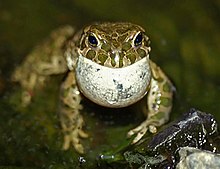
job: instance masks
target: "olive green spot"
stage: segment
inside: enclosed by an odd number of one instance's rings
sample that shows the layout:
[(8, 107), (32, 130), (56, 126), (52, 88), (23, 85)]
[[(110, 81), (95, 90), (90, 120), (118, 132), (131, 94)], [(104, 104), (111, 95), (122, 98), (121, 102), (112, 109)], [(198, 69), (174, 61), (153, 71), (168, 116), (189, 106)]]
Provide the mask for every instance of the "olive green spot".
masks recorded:
[(86, 55), (86, 58), (91, 59), (93, 59), (95, 57), (96, 53), (94, 50), (89, 50)]
[(129, 50), (131, 48), (131, 44), (128, 42), (126, 42), (122, 44), (122, 50), (125, 51)]
[(160, 98), (161, 102), (161, 106), (162, 105), (166, 107), (167, 107), (171, 106), (171, 99), (166, 97), (162, 97)]
[(136, 58), (135, 54), (128, 54), (127, 57), (129, 59), (132, 65), (134, 62), (135, 62)]
[(119, 55), (119, 67), (123, 67), (123, 63), (124, 55), (125, 54), (121, 53)]
[(111, 60), (111, 64), (114, 68), (116, 64), (115, 59), (115, 55), (111, 53), (110, 56)]
[(106, 43), (103, 43), (101, 47), (101, 48), (107, 52), (110, 51), (111, 47), (110, 44)]
[(106, 60), (107, 60), (108, 56), (104, 54), (99, 54), (98, 57), (99, 62), (100, 61), (103, 66)]
[(146, 51), (142, 49), (139, 48), (137, 51), (140, 57), (142, 58), (146, 56)]
[(171, 87), (167, 81), (163, 86), (163, 91), (166, 92), (171, 92)]
[(156, 121), (164, 118), (166, 115), (164, 112), (160, 112), (156, 113), (153, 117), (152, 115), (152, 119)]

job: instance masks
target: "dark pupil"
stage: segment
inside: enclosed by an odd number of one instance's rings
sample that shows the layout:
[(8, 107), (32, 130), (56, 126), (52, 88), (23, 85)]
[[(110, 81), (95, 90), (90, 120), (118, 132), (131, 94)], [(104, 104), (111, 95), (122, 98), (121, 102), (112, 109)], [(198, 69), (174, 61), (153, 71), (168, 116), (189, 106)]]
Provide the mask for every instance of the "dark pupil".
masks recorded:
[(88, 39), (89, 43), (93, 45), (94, 46), (96, 46), (98, 43), (97, 39), (92, 35), (89, 35)]
[(142, 33), (139, 33), (136, 37), (135, 42), (134, 40), (135, 45), (140, 45), (142, 41), (143, 37), (142, 38)]

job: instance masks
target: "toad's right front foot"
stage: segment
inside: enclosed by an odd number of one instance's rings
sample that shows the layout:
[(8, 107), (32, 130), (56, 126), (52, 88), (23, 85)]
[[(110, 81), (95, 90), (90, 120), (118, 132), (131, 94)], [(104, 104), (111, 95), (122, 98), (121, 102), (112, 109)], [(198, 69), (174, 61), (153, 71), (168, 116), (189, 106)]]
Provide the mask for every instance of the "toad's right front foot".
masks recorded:
[(76, 84), (75, 77), (75, 73), (73, 72), (69, 72), (67, 77), (65, 81), (63, 83), (61, 89), (61, 94), (62, 106), (60, 112), (60, 117), (61, 125), (64, 135), (64, 140), (63, 149), (65, 150), (69, 149), (71, 145), (73, 145), (76, 151), (80, 153), (84, 153), (84, 148), (82, 144), (80, 142), (80, 138), (87, 138), (88, 134), (84, 132), (82, 128), (84, 123), (84, 121), (82, 116), (80, 113), (81, 108), (82, 110), (82, 105), (80, 104), (81, 100), (81, 95)]
[(64, 135), (64, 139), (63, 148), (64, 150), (68, 150), (72, 144), (73, 147), (74, 145), (75, 150), (79, 153), (83, 154), (84, 152), (84, 148), (82, 144), (80, 142), (80, 138), (87, 138), (88, 136), (88, 134), (83, 131), (82, 127), (84, 122), (83, 123), (83, 118), (79, 113), (75, 112), (69, 112), (67, 111), (61, 116), (66, 115), (66, 118), (61, 118), (61, 124)]

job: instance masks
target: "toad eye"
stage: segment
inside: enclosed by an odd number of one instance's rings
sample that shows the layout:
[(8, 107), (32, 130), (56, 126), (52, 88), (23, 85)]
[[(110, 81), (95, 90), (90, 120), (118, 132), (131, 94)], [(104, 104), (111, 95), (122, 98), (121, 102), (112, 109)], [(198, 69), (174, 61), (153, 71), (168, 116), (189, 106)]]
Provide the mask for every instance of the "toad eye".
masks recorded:
[(92, 45), (94, 47), (96, 47), (98, 45), (98, 41), (95, 36), (91, 35), (89, 35), (88, 38), (88, 40), (91, 46)]
[(137, 46), (141, 45), (143, 38), (143, 36), (141, 32), (136, 36), (136, 37), (134, 41), (134, 45)]

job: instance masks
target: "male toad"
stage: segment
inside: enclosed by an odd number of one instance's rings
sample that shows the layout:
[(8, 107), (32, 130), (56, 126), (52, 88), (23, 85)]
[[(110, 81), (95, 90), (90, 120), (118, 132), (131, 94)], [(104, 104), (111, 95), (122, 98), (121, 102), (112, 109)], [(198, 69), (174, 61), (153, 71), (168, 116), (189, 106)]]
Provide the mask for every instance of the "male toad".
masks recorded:
[(80, 111), (83, 107), (81, 100), (83, 95), (93, 102), (104, 107), (115, 108), (121, 108), (126, 107), (144, 99), (147, 115), (147, 119), (141, 123), (138, 127), (129, 131), (128, 136), (136, 134), (133, 143), (139, 141), (148, 130), (153, 133), (157, 131), (157, 127), (162, 125), (168, 121), (172, 105), (173, 87), (171, 82), (158, 66), (149, 59), (149, 53), (151, 49), (149, 46), (149, 38), (147, 37), (143, 28), (137, 25), (130, 23), (99, 23), (88, 26), (78, 33), (71, 27), (67, 26), (54, 31), (51, 35), (50, 39), (48, 39), (41, 45), (35, 48), (31, 54), (27, 56), (22, 65), (18, 67), (13, 75), (13, 80), (19, 82), (24, 90), (22, 97), (22, 103), (24, 106), (29, 104), (33, 91), (43, 85), (50, 75), (68, 72), (67, 79), (62, 83), (61, 92), (62, 107), (60, 113), (61, 126), (64, 133), (64, 149), (68, 149), (72, 144), (77, 152), (81, 153), (85, 152), (83, 146), (80, 142), (80, 138), (85, 138), (89, 136), (82, 129), (84, 121)]

